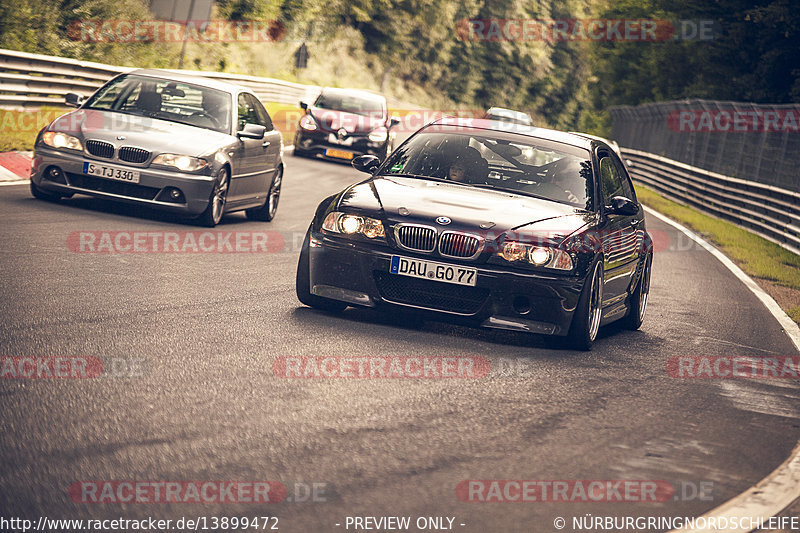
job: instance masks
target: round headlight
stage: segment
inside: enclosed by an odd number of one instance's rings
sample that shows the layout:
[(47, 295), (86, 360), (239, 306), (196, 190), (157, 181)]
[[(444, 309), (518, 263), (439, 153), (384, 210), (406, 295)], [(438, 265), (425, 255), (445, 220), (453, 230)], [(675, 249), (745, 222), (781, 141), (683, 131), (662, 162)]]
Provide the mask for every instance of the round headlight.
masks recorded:
[(515, 261), (520, 260), (524, 258), (525, 250), (518, 242), (506, 242), (503, 248), (502, 257), (508, 261)]
[(528, 260), (533, 264), (537, 266), (541, 266), (545, 264), (549, 261), (551, 257), (551, 253), (548, 248), (538, 247), (533, 247), (528, 252)]
[(361, 217), (350, 215), (343, 215), (339, 220), (339, 227), (342, 232), (346, 234), (352, 234), (356, 233), (360, 231), (363, 224), (363, 221)]
[(371, 132), (368, 136), (369, 140), (373, 142), (383, 142), (387, 140), (388, 136), (388, 131), (385, 127), (381, 126)]

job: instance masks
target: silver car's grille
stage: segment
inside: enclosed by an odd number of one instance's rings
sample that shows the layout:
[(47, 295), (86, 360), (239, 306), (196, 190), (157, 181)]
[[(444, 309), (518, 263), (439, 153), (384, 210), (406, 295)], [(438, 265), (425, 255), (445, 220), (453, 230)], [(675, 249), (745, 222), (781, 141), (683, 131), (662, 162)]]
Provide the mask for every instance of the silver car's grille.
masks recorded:
[(114, 154), (114, 146), (107, 142), (95, 140), (86, 140), (86, 148), (89, 153), (97, 157), (108, 158), (112, 158)]
[(481, 250), (483, 241), (479, 236), (455, 232), (444, 232), (441, 236), (439, 242), (439, 252), (444, 256), (460, 258), (472, 258), (479, 254)]
[(397, 243), (403, 248), (410, 250), (424, 252), (432, 252), (436, 247), (436, 230), (432, 227), (415, 225), (399, 224), (395, 226), (395, 235)]
[(124, 146), (119, 149), (118, 158), (121, 160), (133, 163), (143, 163), (149, 159), (150, 155), (150, 151), (130, 146)]

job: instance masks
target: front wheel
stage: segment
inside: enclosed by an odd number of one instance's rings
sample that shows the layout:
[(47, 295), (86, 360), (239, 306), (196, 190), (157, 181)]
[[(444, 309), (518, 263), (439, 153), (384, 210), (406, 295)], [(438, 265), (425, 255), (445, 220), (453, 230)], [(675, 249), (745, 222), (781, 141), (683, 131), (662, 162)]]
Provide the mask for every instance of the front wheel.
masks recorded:
[(347, 307), (346, 303), (314, 295), (310, 291), (310, 267), (309, 248), (311, 231), (309, 229), (306, 235), (302, 246), (296, 274), (296, 294), (300, 302), (310, 307), (328, 311), (338, 312), (343, 310)]
[(201, 225), (212, 228), (216, 226), (221, 220), (223, 215), (230, 183), (230, 176), (227, 168), (223, 168), (218, 172), (206, 210), (198, 217), (198, 221)]
[(267, 195), (267, 199), (263, 207), (246, 210), (246, 215), (248, 219), (268, 222), (274, 219), (277, 210), (280, 196), (283, 171), (281, 167), (273, 180)]
[(603, 277), (603, 263), (602, 258), (597, 260), (591, 274), (587, 281), (578, 303), (568, 334), (568, 342), (574, 349), (590, 351), (598, 333), (602, 314)]
[(628, 314), (622, 321), (623, 326), (629, 329), (634, 330), (639, 329), (643, 321), (645, 314), (650, 288), (650, 280), (652, 261), (652, 254), (648, 254), (644, 262), (640, 278), (635, 291), (631, 296)]
[(66, 196), (67, 197), (73, 196), (71, 194), (65, 195), (54, 193), (48, 192), (41, 189), (31, 180), (30, 183), (30, 190), (32, 195), (36, 198), (42, 200), (48, 201), (55, 202)]

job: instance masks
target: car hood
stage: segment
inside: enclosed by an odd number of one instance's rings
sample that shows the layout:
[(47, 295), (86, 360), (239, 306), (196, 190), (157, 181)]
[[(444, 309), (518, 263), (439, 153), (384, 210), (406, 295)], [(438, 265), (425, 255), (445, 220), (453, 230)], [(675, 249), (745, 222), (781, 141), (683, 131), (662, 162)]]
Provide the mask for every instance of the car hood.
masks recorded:
[(345, 210), (376, 214), (390, 224), (401, 222), (427, 224), (443, 228), (435, 221), (439, 217), (448, 217), (451, 221), (446, 228), (458, 231), (470, 231), (499, 236), (509, 231), (545, 235), (554, 241), (559, 241), (595, 220), (595, 214), (562, 203), (500, 191), (477, 188), (432, 180), (398, 177), (377, 177), (356, 185), (345, 191), (339, 200), (339, 207)]
[(345, 129), (347, 133), (367, 133), (380, 126), (385, 125), (386, 118), (377, 114), (367, 115), (363, 115), (330, 109), (312, 108), (310, 112), (317, 122), (322, 130), (330, 132), (336, 132), (340, 129)]
[(70, 133), (86, 140), (93, 139), (106, 141), (116, 145), (130, 145), (161, 153), (172, 153), (199, 156), (215, 151), (220, 147), (235, 142), (236, 138), (230, 135), (198, 127), (146, 117), (93, 109), (79, 109), (55, 119), (50, 129)]

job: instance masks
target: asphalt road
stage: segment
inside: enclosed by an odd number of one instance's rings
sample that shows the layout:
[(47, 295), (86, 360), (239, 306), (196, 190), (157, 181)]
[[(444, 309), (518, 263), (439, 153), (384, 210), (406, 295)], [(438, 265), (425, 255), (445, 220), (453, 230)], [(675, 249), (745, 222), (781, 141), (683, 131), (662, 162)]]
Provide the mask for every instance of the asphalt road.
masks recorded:
[[(144, 375), (71, 379), (2, 379), (0, 514), (5, 517), (100, 518), (277, 516), (281, 532), (346, 531), (347, 516), (455, 517), (453, 529), (466, 532), (555, 531), (553, 519), (580, 516), (692, 516), (707, 511), (759, 481), (785, 459), (800, 437), (800, 381), (771, 379), (699, 380), (670, 378), (665, 367), (670, 357), (796, 355), (792, 344), (756, 298), (707, 252), (693, 248), (672, 228), (650, 217), (646, 224), (664, 242), (655, 255), (649, 313), (640, 332), (605, 329), (591, 353), (555, 348), (540, 337), (472, 329), (432, 322), (417, 323), (354, 308), (336, 316), (301, 307), (293, 292), (300, 240), (319, 200), (364, 176), (347, 166), (289, 157), (278, 217), (271, 223), (249, 222), (241, 213), (227, 216), (217, 231), (269, 231), (275, 253), (79, 253), (67, 245), (72, 233), (82, 231), (191, 231), (199, 228), (164, 215), (79, 196), (56, 205), (32, 199), (26, 186), (0, 187), (0, 356), (89, 356), (111, 361), (137, 361)], [(287, 356), (477, 356), (490, 360), (492, 373), (477, 379), (287, 379), (274, 375), (273, 362)], [(289, 499), (280, 503), (101, 503), (77, 503), (69, 496), (70, 485), (81, 480), (177, 481), (198, 480), (279, 481), (289, 488)], [(667, 480), (678, 492), (666, 502), (550, 502), (480, 503), (460, 501), (455, 488), (464, 480)], [(316, 499), (293, 495), (318, 482)]]

